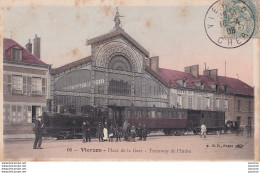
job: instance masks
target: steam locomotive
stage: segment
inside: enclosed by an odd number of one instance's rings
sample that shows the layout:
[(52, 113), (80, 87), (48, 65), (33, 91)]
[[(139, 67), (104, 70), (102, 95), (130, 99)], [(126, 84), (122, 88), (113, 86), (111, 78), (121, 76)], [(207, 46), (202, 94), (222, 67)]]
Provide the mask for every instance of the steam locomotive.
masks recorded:
[(93, 106), (86, 105), (81, 108), (81, 112), (78, 114), (72, 113), (68, 113), (61, 111), (63, 113), (48, 113), (44, 112), (42, 118), (43, 116), (44, 132), (44, 136), (53, 137), (60, 139), (82, 138), (82, 130), (81, 128), (84, 121), (88, 121), (91, 125), (91, 135), (94, 136), (96, 135), (96, 128), (99, 122), (104, 123), (105, 121), (104, 117), (107, 117), (103, 114), (106, 112), (100, 112), (102, 111), (98, 108), (92, 107)]
[(146, 125), (149, 131), (163, 131), (167, 135), (183, 135), (186, 131), (192, 132), (195, 134), (199, 133), (201, 124), (205, 124), (207, 128), (208, 133), (213, 133), (225, 129), (225, 113), (221, 111), (199, 110), (172, 108), (143, 107), (136, 107), (132, 106), (126, 107), (112, 106), (105, 108), (94, 107), (88, 105), (81, 107), (81, 111), (79, 114), (63, 113), (43, 113), (43, 120), (45, 127), (45, 135), (55, 137), (58, 139), (71, 138), (78, 138), (82, 137), (81, 128), (83, 121), (88, 121), (91, 125), (91, 133), (93, 137), (96, 136), (96, 129), (99, 122), (108, 127), (106, 128), (117, 126), (122, 127), (124, 122), (124, 121), (128, 121), (132, 127), (133, 124), (135, 127), (139, 124)]

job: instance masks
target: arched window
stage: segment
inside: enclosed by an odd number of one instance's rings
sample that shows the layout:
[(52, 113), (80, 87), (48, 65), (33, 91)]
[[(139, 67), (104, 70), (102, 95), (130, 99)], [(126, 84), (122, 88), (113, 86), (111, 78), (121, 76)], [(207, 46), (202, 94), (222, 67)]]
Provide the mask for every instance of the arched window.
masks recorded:
[(123, 56), (119, 55), (114, 55), (116, 56), (112, 57), (110, 61), (109, 60), (108, 68), (116, 70), (125, 71), (132, 71), (132, 67), (129, 61)]

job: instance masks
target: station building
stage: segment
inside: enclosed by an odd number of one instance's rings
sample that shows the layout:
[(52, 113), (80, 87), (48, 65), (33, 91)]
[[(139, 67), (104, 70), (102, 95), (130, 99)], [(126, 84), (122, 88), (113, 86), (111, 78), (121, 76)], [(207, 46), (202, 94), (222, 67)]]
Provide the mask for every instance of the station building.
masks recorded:
[(115, 17), (115, 26), (112, 31), (104, 35), (90, 39), (87, 44), (91, 46), (91, 55), (79, 60), (51, 70), (52, 80), (52, 86), (51, 90), (53, 110), (57, 111), (59, 105), (64, 105), (68, 112), (75, 113), (80, 112), (82, 106), (87, 105), (103, 107), (114, 107), (112, 114), (120, 117), (124, 115), (124, 109), (129, 106), (140, 107), (154, 107), (179, 108), (197, 110), (218, 110), (225, 111), (226, 120), (235, 121), (239, 121), (240, 125), (253, 124), (254, 111), (254, 92), (252, 87), (237, 79), (218, 75), (218, 69), (205, 69), (202, 75), (199, 74), (199, 65), (185, 67), (183, 72), (159, 67), (159, 56), (150, 57), (149, 52), (143, 47), (120, 27), (120, 21), (118, 11)]
[[(3, 121), (4, 127), (3, 134), (24, 133), (32, 133), (32, 129), (35, 119), (42, 114), (42, 112), (46, 111), (46, 103), (47, 95), (49, 91), (48, 82), (47, 82), (49, 73), (48, 72), (50, 66), (34, 55), (32, 53), (32, 43), (29, 42), (25, 47), (25, 48), (12, 39), (4, 38), (3, 41)], [(40, 41), (39, 37), (35, 36), (34, 43), (38, 45), (38, 49), (35, 48), (34, 53), (39, 55)]]

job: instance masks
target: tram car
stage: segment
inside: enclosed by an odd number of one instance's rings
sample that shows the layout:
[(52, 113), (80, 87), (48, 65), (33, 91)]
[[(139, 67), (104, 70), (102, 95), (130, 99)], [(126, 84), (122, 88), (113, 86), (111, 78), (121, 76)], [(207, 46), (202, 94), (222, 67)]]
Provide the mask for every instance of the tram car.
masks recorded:
[(128, 106), (130, 107), (113, 106), (102, 109), (88, 105), (81, 107), (81, 113), (74, 112), (66, 113), (43, 113), (44, 132), (45, 136), (57, 137), (57, 139), (76, 138), (82, 138), (82, 128), (83, 121), (88, 121), (91, 126), (91, 131), (92, 137), (96, 137), (96, 128), (100, 122), (108, 128), (112, 126), (122, 127), (125, 120), (132, 126), (133, 124), (136, 128), (139, 124), (146, 125), (149, 131), (163, 131), (167, 135), (182, 135), (186, 132), (192, 132), (196, 134), (200, 132), (200, 126), (205, 123), (208, 133), (214, 133), (225, 129), (225, 113), (220, 111), (200, 110), (195, 110), (175, 108), (140, 107)]
[(150, 131), (156, 131), (161, 130), (167, 135), (183, 135), (186, 131), (191, 131), (195, 134), (199, 133), (201, 125), (204, 124), (206, 125), (208, 133), (214, 133), (225, 129), (225, 113), (221, 111), (217, 111), (201, 110), (202, 111), (185, 109), (171, 108), (148, 108), (134, 107), (125, 109), (125, 119), (132, 125), (137, 126), (139, 123), (143, 125), (145, 124)]

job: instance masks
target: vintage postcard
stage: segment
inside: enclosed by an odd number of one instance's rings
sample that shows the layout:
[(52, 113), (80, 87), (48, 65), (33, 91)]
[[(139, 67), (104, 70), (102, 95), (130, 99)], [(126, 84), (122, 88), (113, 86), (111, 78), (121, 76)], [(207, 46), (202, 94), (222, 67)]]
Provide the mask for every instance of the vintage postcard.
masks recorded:
[(1, 100), (2, 160), (10, 161), (152, 161), (259, 161), (259, 79), (259, 5), (257, 0), (247, 0), (167, 1), (159, 3), (154, 1), (109, 1), (103, 0), (99, 2), (80, 0), (58, 2), (52, 1), (17, 1), (2, 3), (1, 14), (1, 43), (2, 49), (1, 73), (2, 79), (1, 88), (2, 96)]

